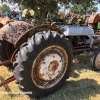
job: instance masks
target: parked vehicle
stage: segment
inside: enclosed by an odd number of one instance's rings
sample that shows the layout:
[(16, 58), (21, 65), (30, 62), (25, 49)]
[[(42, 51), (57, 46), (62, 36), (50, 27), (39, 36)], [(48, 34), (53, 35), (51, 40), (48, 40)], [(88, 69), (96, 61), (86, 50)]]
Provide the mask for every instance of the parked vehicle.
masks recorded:
[(96, 49), (95, 48), (93, 44), (99, 42), (100, 40), (98, 36), (94, 35), (94, 30), (88, 27), (74, 26), (68, 25), (61, 23), (55, 23), (57, 24), (53, 26), (47, 25), (43, 25), (35, 27), (34, 28), (31, 24), (21, 21), (15, 21), (17, 22), (12, 22), (6, 25), (2, 28), (0, 30), (0, 36), (2, 39), (0, 43), (1, 43), (1, 50), (0, 54), (1, 60), (3, 57), (2, 63), (0, 63), (0, 65), (10, 64), (14, 64), (8, 67), (14, 67), (14, 73), (13, 71), (14, 76), (12, 76), (8, 79), (0, 83), (1, 86), (6, 84), (14, 80), (18, 85), (20, 90), (24, 92), (24, 93), (29, 91), (33, 94), (27, 94), (31, 97), (39, 98), (40, 97), (48, 95), (53, 92), (58, 90), (69, 77), (71, 70), (73, 55), (79, 54), (85, 51), (94, 51), (93, 55), (91, 57), (91, 67), (95, 70), (99, 71), (100, 69), (100, 63), (99, 59), (100, 47)]
[(71, 17), (69, 24), (76, 26), (86, 26), (92, 28), (94, 30), (95, 34), (100, 34), (100, 13), (96, 13), (91, 15), (89, 16), (90, 15), (86, 15), (84, 19), (79, 20), (79, 17), (78, 19), (76, 15), (72, 16)]
[(88, 22), (90, 15), (82, 15), (84, 16), (76, 15), (72, 15), (69, 23), (70, 25), (79, 26), (87, 26), (88, 28)]
[(100, 33), (100, 13), (96, 13), (92, 15), (89, 17), (88, 23), (88, 27), (92, 28), (94, 30), (95, 34), (100, 34), (99, 31)]

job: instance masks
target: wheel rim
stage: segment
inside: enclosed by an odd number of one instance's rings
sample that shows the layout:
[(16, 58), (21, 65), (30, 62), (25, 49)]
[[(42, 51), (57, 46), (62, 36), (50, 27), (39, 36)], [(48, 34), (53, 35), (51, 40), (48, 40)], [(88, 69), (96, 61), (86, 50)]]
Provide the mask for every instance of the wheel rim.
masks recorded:
[(100, 52), (99, 52), (96, 58), (95, 62), (96, 68), (100, 69)]
[(54, 46), (50, 46), (45, 49), (41, 52), (39, 54), (33, 63), (32, 70), (31, 74), (33, 82), (36, 86), (43, 89), (50, 88), (57, 84), (63, 77), (67, 69), (68, 63), (68, 56), (65, 50), (63, 50), (65, 49), (61, 47), (56, 45), (52, 45)]

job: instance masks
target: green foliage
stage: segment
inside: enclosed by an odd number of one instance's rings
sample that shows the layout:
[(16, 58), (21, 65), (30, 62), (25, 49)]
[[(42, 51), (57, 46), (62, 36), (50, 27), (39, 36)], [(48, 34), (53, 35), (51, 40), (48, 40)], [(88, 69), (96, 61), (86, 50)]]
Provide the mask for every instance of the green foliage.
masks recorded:
[(10, 11), (10, 7), (5, 4), (3, 4), (0, 9), (1, 9), (2, 12), (7, 12), (5, 11), (9, 12)]
[(30, 9), (27, 9), (27, 11), (25, 17), (28, 18), (30, 17)]
[(77, 3), (73, 4), (73, 6), (70, 10), (70, 12), (75, 13), (82, 14), (84, 14), (91, 13), (89, 14), (97, 12), (98, 8), (96, 7), (97, 3), (90, 0), (86, 0), (88, 1), (86, 3), (84, 0), (82, 1), (81, 1)]
[(23, 5), (18, 8), (22, 11), (27, 8), (23, 6), (25, 5)]
[(80, 14), (78, 13), (82, 13), (81, 12), (83, 8), (84, 7), (80, 4), (74, 4), (72, 8), (71, 7), (70, 12)]

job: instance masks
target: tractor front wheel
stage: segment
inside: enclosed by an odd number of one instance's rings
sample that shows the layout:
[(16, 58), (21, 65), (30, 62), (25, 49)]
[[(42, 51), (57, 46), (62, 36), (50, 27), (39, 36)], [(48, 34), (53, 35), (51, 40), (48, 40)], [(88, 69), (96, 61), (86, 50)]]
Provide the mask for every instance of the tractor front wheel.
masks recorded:
[(100, 47), (99, 47), (95, 49), (90, 59), (91, 66), (94, 71), (100, 71)]

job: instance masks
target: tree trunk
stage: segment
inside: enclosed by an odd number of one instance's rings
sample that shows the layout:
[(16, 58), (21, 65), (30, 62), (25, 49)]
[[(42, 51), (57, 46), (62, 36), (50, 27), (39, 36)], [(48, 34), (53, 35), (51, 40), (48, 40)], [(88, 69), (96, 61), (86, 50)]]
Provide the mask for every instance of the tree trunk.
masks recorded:
[(43, 17), (44, 19), (47, 11), (48, 10), (44, 9), (46, 10), (40, 9), (40, 16), (38, 20), (38, 23), (36, 24), (41, 25), (43, 21)]

